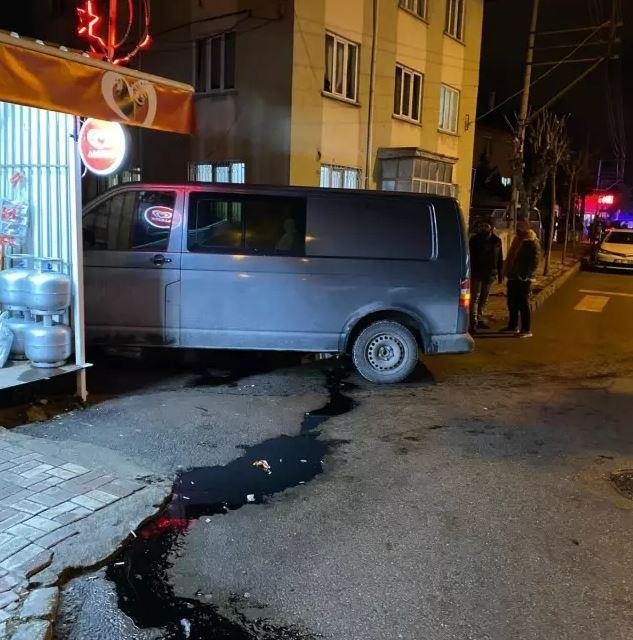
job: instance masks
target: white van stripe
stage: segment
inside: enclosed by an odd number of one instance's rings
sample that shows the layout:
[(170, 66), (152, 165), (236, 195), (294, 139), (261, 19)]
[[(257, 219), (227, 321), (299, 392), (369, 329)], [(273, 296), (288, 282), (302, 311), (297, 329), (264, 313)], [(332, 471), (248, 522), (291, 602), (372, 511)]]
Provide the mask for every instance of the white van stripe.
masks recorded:
[(582, 299), (576, 306), (574, 309), (577, 311), (582, 311), (599, 313), (603, 311), (610, 298), (603, 296), (585, 295)]
[(590, 294), (600, 295), (607, 296), (617, 296), (622, 297), (633, 298), (633, 293), (608, 292), (604, 291), (590, 290), (581, 289), (579, 293)]

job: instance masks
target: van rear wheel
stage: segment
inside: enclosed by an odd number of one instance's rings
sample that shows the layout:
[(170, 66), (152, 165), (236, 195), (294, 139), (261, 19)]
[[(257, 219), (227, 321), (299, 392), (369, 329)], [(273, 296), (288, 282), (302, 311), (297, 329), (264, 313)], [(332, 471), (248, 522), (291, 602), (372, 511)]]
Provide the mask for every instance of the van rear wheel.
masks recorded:
[(395, 321), (382, 320), (372, 323), (359, 334), (354, 343), (352, 351), (353, 362), (357, 370), (363, 377), (371, 382), (384, 384), (401, 382), (405, 380), (413, 373), (418, 361), (418, 347), (415, 337), (407, 327)]

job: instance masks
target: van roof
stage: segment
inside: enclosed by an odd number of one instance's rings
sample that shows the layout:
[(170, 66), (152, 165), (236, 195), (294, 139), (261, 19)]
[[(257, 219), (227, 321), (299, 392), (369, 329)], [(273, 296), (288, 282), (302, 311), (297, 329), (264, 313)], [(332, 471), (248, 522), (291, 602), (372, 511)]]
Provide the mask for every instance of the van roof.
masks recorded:
[(369, 196), (378, 195), (391, 197), (414, 198), (423, 198), (455, 201), (455, 198), (431, 194), (399, 191), (366, 190), (360, 189), (342, 189), (300, 186), (276, 185), (262, 185), (238, 183), (212, 183), (187, 181), (189, 182), (130, 182), (112, 188), (97, 197), (101, 198), (108, 193), (123, 189), (163, 189), (167, 188), (180, 189), (189, 189), (193, 191), (207, 190), (212, 191), (223, 191), (228, 188), (233, 192), (241, 193), (254, 192), (283, 192), (313, 194), (338, 194), (346, 196), (357, 195)]

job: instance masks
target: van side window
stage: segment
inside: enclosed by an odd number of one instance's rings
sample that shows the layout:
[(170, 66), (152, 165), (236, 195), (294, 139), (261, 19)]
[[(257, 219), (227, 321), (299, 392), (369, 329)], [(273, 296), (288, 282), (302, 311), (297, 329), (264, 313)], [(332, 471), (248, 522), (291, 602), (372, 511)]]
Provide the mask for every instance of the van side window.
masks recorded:
[(162, 252), (167, 251), (172, 223), (174, 218), (175, 192), (147, 191), (128, 191), (114, 195), (102, 203), (83, 217), (83, 241), (85, 250), (100, 251), (151, 251)]
[(304, 198), (250, 195), (240, 196), (236, 195), (224, 196), (215, 194), (191, 193), (189, 209), (188, 251), (201, 253), (226, 252), (245, 253), (261, 255), (278, 255), (303, 256), (305, 251), (306, 206)]

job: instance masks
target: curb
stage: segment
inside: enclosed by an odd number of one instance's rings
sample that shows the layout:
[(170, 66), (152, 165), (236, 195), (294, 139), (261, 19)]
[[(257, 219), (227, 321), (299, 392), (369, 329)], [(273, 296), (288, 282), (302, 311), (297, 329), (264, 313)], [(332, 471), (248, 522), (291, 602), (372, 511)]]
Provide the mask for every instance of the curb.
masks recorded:
[(581, 261), (578, 261), (543, 289), (535, 296), (531, 299), (530, 306), (533, 312), (535, 311), (543, 305), (546, 300), (580, 271), (581, 265)]

